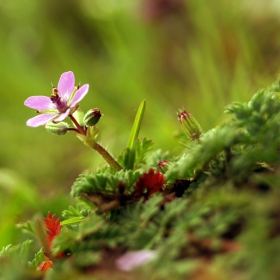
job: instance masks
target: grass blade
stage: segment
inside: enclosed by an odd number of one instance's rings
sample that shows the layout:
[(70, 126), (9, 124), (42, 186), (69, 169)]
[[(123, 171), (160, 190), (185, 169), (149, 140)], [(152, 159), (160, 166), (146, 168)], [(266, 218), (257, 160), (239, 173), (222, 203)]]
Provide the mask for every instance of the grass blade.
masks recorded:
[(134, 148), (135, 142), (138, 137), (142, 122), (145, 110), (146, 104), (146, 100), (143, 100), (140, 105), (137, 112), (133, 125), (131, 130), (129, 139), (127, 145), (127, 153), (125, 161), (125, 168), (128, 169), (133, 169), (134, 162), (135, 158), (135, 152)]

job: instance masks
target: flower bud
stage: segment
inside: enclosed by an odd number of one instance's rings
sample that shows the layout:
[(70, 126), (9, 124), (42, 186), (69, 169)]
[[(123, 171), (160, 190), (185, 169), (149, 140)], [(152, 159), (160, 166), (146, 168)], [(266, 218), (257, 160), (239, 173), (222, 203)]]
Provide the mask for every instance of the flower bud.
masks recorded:
[(168, 169), (169, 165), (169, 161), (167, 160), (161, 160), (163, 161), (159, 161), (158, 164), (158, 168), (161, 173), (165, 173)]
[(51, 121), (45, 124), (45, 126), (46, 130), (51, 133), (55, 135), (63, 135), (67, 133), (68, 129), (68, 124), (64, 122), (55, 123)]
[(197, 140), (198, 140), (202, 133), (202, 130), (199, 124), (195, 118), (189, 113), (185, 110), (184, 110), (178, 114), (178, 119), (180, 123), (181, 123), (184, 130), (187, 135), (192, 141)]
[(83, 119), (85, 125), (88, 126), (93, 126), (97, 124), (102, 115), (99, 109), (95, 108), (90, 110), (85, 114), (85, 115)]

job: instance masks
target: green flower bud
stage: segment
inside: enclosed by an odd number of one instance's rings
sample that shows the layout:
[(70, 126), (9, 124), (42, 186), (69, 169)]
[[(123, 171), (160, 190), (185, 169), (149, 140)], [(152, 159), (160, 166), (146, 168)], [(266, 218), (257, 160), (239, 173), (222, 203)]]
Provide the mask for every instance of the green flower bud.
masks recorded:
[(46, 130), (51, 133), (55, 135), (63, 135), (67, 133), (68, 129), (68, 124), (64, 122), (55, 123), (51, 121), (46, 124), (45, 125)]
[(102, 115), (99, 109), (95, 108), (90, 110), (85, 114), (85, 115), (83, 119), (85, 125), (88, 126), (93, 126), (97, 124)]
[(199, 124), (195, 118), (189, 113), (185, 110), (184, 110), (178, 114), (178, 119), (180, 123), (181, 123), (184, 130), (187, 135), (192, 141), (196, 140), (200, 139), (199, 138), (202, 134), (202, 130)]
[(84, 117), (84, 115), (83, 111), (78, 108), (73, 114), (73, 116), (82, 128), (83, 127), (85, 126), (83, 119)]

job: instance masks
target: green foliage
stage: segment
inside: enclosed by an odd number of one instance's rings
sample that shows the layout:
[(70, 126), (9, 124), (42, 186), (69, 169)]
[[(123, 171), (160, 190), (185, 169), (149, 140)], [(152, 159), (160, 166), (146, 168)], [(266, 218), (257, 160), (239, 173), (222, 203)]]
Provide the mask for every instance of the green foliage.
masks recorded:
[(176, 160), (177, 159), (171, 156), (169, 151), (163, 152), (163, 151), (159, 149), (160, 150), (153, 151), (150, 155), (148, 159), (147, 166), (156, 170), (159, 168), (158, 165), (159, 162), (164, 161), (172, 162)]
[[(130, 169), (136, 169), (141, 167), (141, 165), (144, 165), (146, 161), (146, 154), (150, 151), (153, 144), (152, 140), (144, 138), (142, 139), (137, 139), (135, 142), (133, 150), (134, 156), (133, 155), (134, 158), (133, 163), (134, 161), (133, 168)], [(130, 151), (127, 147), (120, 156), (119, 155), (118, 162), (121, 164), (119, 165), (125, 166), (126, 159), (129, 157)]]
[(0, 257), (2, 257), (6, 255), (7, 255), (7, 252), (8, 254), (10, 247), (13, 245), (10, 244), (2, 248), (2, 250), (0, 252)]
[(138, 137), (142, 123), (146, 105), (146, 101), (144, 99), (140, 105), (137, 112), (134, 122), (132, 127), (127, 145), (125, 158), (124, 159), (124, 165), (123, 165), (125, 169), (133, 169), (134, 165), (136, 148), (135, 150), (135, 143), (138, 138)]
[[(99, 207), (97, 212), (93, 212), (74, 227), (64, 231), (56, 241), (56, 252), (62, 249), (71, 251), (71, 258), (77, 267), (90, 266), (99, 267), (103, 262), (104, 254), (109, 251), (113, 259), (126, 251), (148, 249), (156, 250), (160, 257), (146, 266), (146, 271), (161, 279), (172, 273), (174, 279), (182, 279), (187, 275), (192, 276), (199, 271), (205, 260), (209, 260), (215, 272), (213, 278), (220, 274), (230, 279), (238, 272), (245, 277), (257, 279), (272, 279), (277, 273), (278, 262), (277, 251), (279, 247), (279, 177), (278, 171), (280, 162), (279, 150), (280, 144), (280, 100), (276, 91), (280, 82), (270, 88), (257, 92), (248, 103), (234, 103), (225, 109), (232, 117), (219, 126), (205, 133), (192, 149), (187, 148), (183, 154), (176, 159), (159, 150), (146, 155), (145, 168), (157, 168), (157, 163), (162, 160), (168, 160), (168, 165), (165, 177), (167, 184), (162, 193), (155, 194), (146, 201), (127, 201), (112, 208), (107, 207), (105, 211)], [(78, 196), (99, 194), (107, 204), (111, 203), (120, 190), (120, 183), (124, 184), (126, 189), (130, 193), (144, 170), (138, 169), (112, 173), (105, 169), (80, 176), (73, 186), (72, 195)], [(80, 217), (81, 208), (69, 208), (68, 217)], [(85, 262), (80, 262), (80, 257), (83, 253), (87, 256)], [(141, 155), (141, 149), (147, 152), (145, 144), (138, 146)], [(203, 273), (212, 274), (205, 265)], [(96, 204), (96, 199), (88, 200)]]
[(33, 260), (28, 262), (28, 267), (35, 269), (37, 269), (39, 265), (44, 259), (44, 257), (45, 259), (44, 254), (42, 247), (35, 255)]
[(15, 259), (18, 261), (20, 261), (22, 263), (26, 263), (29, 256), (30, 249), (31, 243), (32, 245), (32, 240), (27, 240), (22, 243), (23, 244), (12, 246), (11, 244), (5, 247), (4, 246), (0, 252), (0, 259), (8, 258)]
[[(174, 9), (166, 9), (156, 1), (121, 1), (117, 4), (113, 1), (51, 1), (47, 2), (35, 1), (7, 1), (1, 5), (1, 48), (0, 61), (3, 66), (0, 71), (2, 87), (8, 93), (1, 95), (1, 140), (0, 154), (1, 164), (29, 179), (41, 195), (34, 195), (33, 186), (25, 188), (25, 180), (20, 179), (9, 187), (15, 176), (5, 169), (0, 175), (2, 215), (0, 220), (1, 244), (13, 244), (20, 239), (17, 229), (13, 225), (18, 221), (27, 219), (26, 215), (34, 211), (60, 211), (62, 199), (54, 200), (56, 205), (45, 207), (39, 197), (62, 190), (67, 191), (75, 176), (90, 165), (97, 165), (102, 161), (78, 145), (76, 140), (67, 134), (65, 141), (46, 134), (43, 128), (33, 133), (22, 124), (33, 114), (22, 107), (22, 100), (31, 95), (48, 95), (52, 90), (45, 85), (51, 82), (55, 85), (62, 69), (73, 70), (80, 81), (90, 83), (90, 93), (85, 105), (100, 107), (107, 123), (102, 122), (102, 137), (116, 155), (125, 146), (133, 117), (132, 112), (139, 102), (145, 98), (150, 106), (142, 126), (142, 132), (154, 141), (156, 148), (170, 149), (170, 156), (146, 155), (146, 162), (134, 166), (135, 170), (157, 168), (157, 159), (166, 159), (170, 162), (165, 178), (168, 182), (163, 194), (164, 200), (169, 201), (174, 193), (183, 193), (183, 199), (176, 196), (175, 200), (188, 201), (183, 212), (178, 211), (173, 220), (180, 217), (171, 235), (154, 232), (158, 224), (152, 225), (148, 219), (148, 229), (143, 242), (140, 233), (131, 239), (127, 230), (125, 241), (116, 238), (114, 252), (109, 251), (115, 258), (125, 251), (120, 250), (129, 243), (128, 250), (146, 245), (162, 252), (145, 276), (140, 273), (121, 275), (114, 269), (114, 278), (144, 279), (152, 275), (156, 278), (164, 278), (168, 275), (199, 278), (203, 279), (212, 278), (279, 279), (278, 205), (279, 199), (278, 115), (279, 81), (247, 104), (247, 94), (266, 84), (279, 70), (279, 41), (275, 35), (279, 29), (279, 13), (274, 0), (257, 1), (253, 6), (250, 1), (227, 1), (217, 0), (214, 4), (206, 0), (174, 1)], [(224, 218), (228, 223), (240, 215), (238, 207), (244, 210), (241, 231), (231, 240), (242, 245), (240, 251), (232, 253), (217, 253), (212, 259), (211, 250), (196, 240), (189, 241), (186, 232), (194, 230), (186, 227), (184, 212), (196, 213), (199, 209), (199, 204), (210, 203), (206, 217), (193, 222), (203, 237), (212, 232), (222, 232), (216, 228)], [(233, 119), (205, 134), (199, 145), (186, 149), (182, 156), (172, 157), (183, 148), (170, 136), (175, 126), (174, 108), (185, 106), (192, 109), (205, 131), (221, 120), (219, 112), (232, 100), (242, 101), (227, 108)], [(67, 209), (64, 222), (69, 233), (77, 234), (78, 224), (96, 211), (89, 201), (75, 209)], [(62, 261), (66, 266), (56, 264), (52, 277), (40, 276), (35, 278), (62, 279), (91, 279), (72, 270), (72, 258), (80, 252), (73, 250), (73, 255)], [(112, 240), (119, 215), (130, 208), (131, 212), (142, 203), (134, 202), (116, 209), (96, 213), (104, 218), (104, 225)], [(89, 256), (92, 266), (88, 271), (102, 274), (107, 266), (101, 261), (106, 258), (107, 248), (102, 247), (96, 254), (100, 257), (100, 266), (92, 250), (83, 250), (78, 267), (84, 268), (82, 254)], [(162, 196), (157, 194), (144, 203), (150, 206), (135, 213), (152, 212), (151, 221), (167, 214), (167, 203), (159, 209), (150, 205)], [(21, 270), (13, 264), (2, 279), (34, 279), (19, 274)], [(97, 192), (113, 195), (118, 192), (119, 181), (114, 186), (107, 182)], [(86, 188), (78, 189), (74, 196), (79, 197), (85, 189), (95, 191), (96, 185), (90, 185)], [(84, 239), (76, 242), (87, 245), (93, 237), (86, 234)], [(160, 241), (150, 240), (153, 231)], [(141, 221), (135, 217), (134, 231)], [(265, 100), (264, 95), (272, 95), (274, 99)], [(29, 156), (42, 154), (47, 150), (47, 156)], [(192, 206), (192, 200), (197, 201), (197, 207)], [(132, 192), (134, 181), (127, 190)], [(86, 179), (81, 181), (81, 185), (88, 184)], [(225, 206), (217, 207), (217, 200)], [(207, 261), (197, 265), (206, 256)], [(217, 221), (211, 220), (212, 212)], [(94, 174), (106, 174), (98, 170)], [(210, 226), (205, 230), (203, 222)], [(223, 210), (230, 215), (224, 217)], [(102, 275), (105, 280), (111, 277)]]
[(81, 203), (77, 203), (75, 207), (71, 205), (69, 205), (68, 209), (63, 211), (62, 215), (63, 217), (63, 218), (67, 219), (79, 217), (86, 216), (88, 215), (88, 211), (85, 210), (85, 204)]
[[(275, 163), (279, 162), (279, 155), (275, 152), (280, 144), (279, 114), (280, 110), (280, 105), (279, 98), (275, 92), (269, 90), (261, 90), (256, 94), (252, 98), (248, 104), (235, 103), (227, 107), (226, 112), (234, 115), (232, 119), (228, 120), (220, 126), (204, 134), (201, 138), (201, 145), (197, 145), (194, 149), (185, 153), (180, 160), (172, 165), (166, 174), (166, 178), (171, 181), (181, 178), (195, 178), (199, 172), (208, 166), (212, 168), (206, 171), (213, 174), (220, 171), (226, 171), (229, 177), (233, 177), (237, 181), (248, 175), (263, 162), (270, 163)], [(219, 162), (219, 167), (214, 163)]]
[(29, 221), (17, 224), (17, 227), (22, 230), (32, 234), (36, 234), (36, 232), (35, 225), (33, 221), (27, 220)]
[[(158, 257), (138, 270), (146, 277), (152, 272), (156, 279), (166, 279), (166, 275), (171, 275), (175, 279), (210, 276), (218, 280), (221, 274), (225, 279), (233, 279), (238, 273), (242, 279), (276, 279), (279, 272), (280, 227), (279, 223), (280, 209), (279, 205), (280, 131), (280, 113), (279, 82), (265, 90), (258, 91), (248, 103), (234, 103), (225, 110), (231, 117), (215, 128), (202, 135), (192, 148), (187, 148), (179, 157), (171, 157), (168, 152), (157, 151), (149, 153), (152, 142), (144, 138), (135, 142), (135, 154), (134, 169), (116, 171), (104, 166), (80, 176), (73, 185), (71, 194), (79, 202), (74, 206), (70, 206), (63, 213), (62, 229), (48, 242), (52, 227), (45, 234), (43, 222), (37, 219), (41, 231), (36, 232), (31, 222), (19, 225), (23, 229), (45, 237), (43, 248), (49, 248), (37, 253), (32, 261), (28, 262), (31, 241), (27, 241), (17, 246), (8, 246), (3, 248), (0, 254), (0, 259), (20, 260), (22, 269), (28, 266), (35, 269), (47, 255), (52, 259), (54, 266), (51, 277), (60, 277), (61, 273), (73, 271), (73, 274), (89, 272), (96, 276), (109, 269), (119, 274), (114, 262), (126, 252), (147, 249), (154, 250)], [(144, 190), (150, 186), (153, 188), (161, 182), (162, 175), (166, 183), (162, 185), (150, 196), (137, 196), (137, 188)], [(159, 169), (158, 161), (168, 161), (163, 175), (157, 171), (145, 172), (151, 168)], [(119, 162), (125, 159), (125, 153), (119, 157)]]
[(125, 184), (126, 189), (129, 190), (132, 188), (135, 182), (141, 174), (140, 170), (131, 171), (133, 170), (124, 171), (122, 170), (112, 174), (105, 173), (103, 174), (97, 174), (93, 173), (82, 175), (77, 179), (72, 188), (71, 195), (74, 197), (78, 196), (82, 193), (91, 194), (100, 192), (105, 193), (111, 195), (116, 193), (120, 184)]

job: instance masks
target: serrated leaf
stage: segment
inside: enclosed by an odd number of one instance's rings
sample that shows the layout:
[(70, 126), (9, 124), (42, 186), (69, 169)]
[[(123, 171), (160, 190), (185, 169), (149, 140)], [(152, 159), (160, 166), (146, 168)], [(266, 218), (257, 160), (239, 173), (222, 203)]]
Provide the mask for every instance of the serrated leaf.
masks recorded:
[(23, 229), (21, 230), (26, 231), (35, 235), (36, 235), (36, 232), (34, 222), (30, 221), (28, 221), (26, 222), (17, 224), (16, 226), (18, 227), (16, 228)]
[[(149, 139), (144, 138), (142, 139), (138, 139), (135, 141), (134, 152), (134, 164), (133, 168), (135, 169), (139, 168), (140, 165), (146, 163), (146, 155), (150, 150), (153, 144), (153, 141)], [(125, 162), (129, 155), (130, 151), (127, 147), (120, 156), (119, 155), (118, 161), (120, 164), (124, 166), (125, 164)]]
[(145, 164), (146, 160), (145, 161), (146, 155), (150, 150), (153, 144), (153, 141), (149, 139), (144, 138), (136, 142), (135, 145), (135, 162), (134, 164), (136, 168), (141, 164)]
[(43, 249), (41, 248), (39, 252), (36, 253), (33, 260), (28, 262), (28, 267), (36, 269), (39, 265), (44, 259), (45, 258)]
[[(74, 218), (80, 219), (85, 217), (92, 213), (92, 209), (86, 204), (82, 202), (78, 202), (75, 207), (72, 205), (69, 206), (68, 209), (64, 210), (62, 213), (62, 217), (65, 219), (76, 219)], [(65, 221), (64, 221), (60, 223), (63, 225)]]
[(2, 248), (2, 250), (0, 252), (0, 257), (6, 256), (12, 245), (13, 244), (10, 244)]
[(76, 240), (81, 240), (86, 236), (94, 233), (102, 229), (103, 225), (104, 225), (104, 221), (101, 217), (94, 214), (93, 214), (82, 221), (79, 225), (79, 229), (76, 236)]
[(81, 193), (99, 192), (113, 193), (114, 189), (112, 185), (107, 184), (109, 175), (108, 176), (101, 174), (88, 174), (86, 175), (81, 175), (72, 186), (71, 194), (73, 197), (77, 197)]
[(26, 263), (30, 249), (30, 247), (33, 241), (31, 240), (27, 240), (22, 243), (17, 245), (12, 246), (10, 243), (7, 247), (3, 247), (0, 253), (0, 257), (4, 257), (13, 258), (20, 261), (22, 263)]
[(113, 194), (117, 192), (117, 188), (120, 183), (124, 183), (128, 191), (133, 185), (140, 175), (142, 171), (138, 170), (134, 171), (131, 170), (127, 171), (122, 170), (112, 174), (89, 174), (80, 176), (74, 184), (71, 192), (72, 196), (76, 197), (83, 193), (89, 194), (92, 193), (98, 193)]

